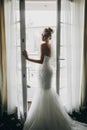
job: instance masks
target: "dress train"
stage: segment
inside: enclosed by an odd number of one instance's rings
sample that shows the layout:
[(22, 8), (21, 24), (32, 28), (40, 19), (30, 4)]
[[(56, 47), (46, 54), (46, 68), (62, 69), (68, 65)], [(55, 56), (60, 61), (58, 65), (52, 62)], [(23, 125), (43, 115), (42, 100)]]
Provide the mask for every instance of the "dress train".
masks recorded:
[(58, 95), (51, 87), (52, 70), (49, 64), (49, 59), (51, 59), (47, 56), (45, 56), (43, 65), (41, 65), (39, 73), (40, 83), (40, 87), (37, 91), (34, 97), (33, 102), (31, 106), (26, 120), (24, 126), (23, 130), (87, 130), (87, 125), (83, 123), (78, 122), (71, 119), (70, 117), (65, 111), (62, 105), (61, 104), (60, 99)]

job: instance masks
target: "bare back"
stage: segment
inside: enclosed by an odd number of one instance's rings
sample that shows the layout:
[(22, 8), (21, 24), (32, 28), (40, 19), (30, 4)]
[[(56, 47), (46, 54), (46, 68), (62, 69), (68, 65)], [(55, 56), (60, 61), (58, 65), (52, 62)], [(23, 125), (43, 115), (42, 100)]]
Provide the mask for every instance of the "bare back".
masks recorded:
[(42, 54), (45, 56), (49, 56), (50, 58), (51, 54), (51, 45), (49, 44), (45, 44), (45, 43), (41, 45), (42, 47)]

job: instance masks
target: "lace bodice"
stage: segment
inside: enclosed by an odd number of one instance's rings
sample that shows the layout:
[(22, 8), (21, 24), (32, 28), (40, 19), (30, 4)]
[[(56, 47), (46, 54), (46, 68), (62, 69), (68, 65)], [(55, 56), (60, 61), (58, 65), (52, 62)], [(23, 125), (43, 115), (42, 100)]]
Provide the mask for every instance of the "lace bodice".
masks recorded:
[(39, 79), (40, 83), (40, 86), (45, 89), (47, 89), (51, 88), (51, 81), (52, 73), (52, 69), (50, 65), (50, 57), (46, 56), (45, 55), (43, 63), (40, 68), (39, 73), (39, 77), (40, 81)]

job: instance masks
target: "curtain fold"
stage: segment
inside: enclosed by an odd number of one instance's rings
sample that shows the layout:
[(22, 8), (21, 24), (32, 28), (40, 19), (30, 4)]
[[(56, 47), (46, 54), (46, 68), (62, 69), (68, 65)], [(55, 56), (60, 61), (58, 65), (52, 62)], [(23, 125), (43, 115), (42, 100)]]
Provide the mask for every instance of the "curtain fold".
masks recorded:
[[(63, 97), (63, 93), (61, 98), (63, 101), (63, 103), (65, 107), (68, 112), (72, 112), (74, 110), (78, 111), (81, 105), (81, 88), (82, 70), (82, 62), (83, 48), (84, 30), (84, 16), (85, 0), (75, 0), (71, 2), (71, 1), (64, 0), (60, 0), (62, 1), (62, 5), (61, 9), (62, 9), (61, 11), (65, 13), (63, 14), (62, 12), (63, 19), (62, 17), (64, 31), (64, 35), (62, 35), (62, 38), (61, 38), (63, 42), (61, 42), (65, 45), (66, 53), (66, 58), (65, 56), (66, 62), (66, 69), (67, 73), (65, 79), (66, 80), (67, 80), (66, 86), (64, 94), (65, 97)], [(64, 100), (65, 98), (66, 100), (66, 101)]]
[(7, 65), (7, 84), (8, 88), (7, 91), (8, 95), (7, 106), (7, 110), (8, 114), (12, 114), (12, 113), (16, 112), (17, 104), (17, 98), (18, 94), (17, 89), (17, 83), (16, 76), (17, 78), (16, 69), (16, 56), (17, 58), (16, 53), (16, 14), (15, 16), (16, 11), (15, 0), (4, 0), (5, 2), (5, 17), (6, 33), (6, 49)]
[(7, 111), (7, 68), (6, 53), (6, 44), (5, 29), (5, 25), (4, 10), (4, 0), (0, 0), (0, 109), (1, 115), (2, 113)]
[(87, 107), (87, 1), (85, 0), (85, 12), (84, 25), (84, 39), (83, 52), (83, 66), (82, 79), (82, 86), (81, 91), (82, 89), (81, 94), (82, 97), (81, 98), (82, 100), (81, 101), (82, 107)]
[(69, 92), (68, 102), (68, 106), (70, 111), (74, 110), (74, 108), (77, 112), (78, 111), (81, 105), (81, 86), (82, 70), (82, 63), (83, 47), (83, 41), (84, 35), (83, 37), (84, 31), (84, 6), (85, 1), (83, 0), (73, 0), (75, 1), (71, 3), (71, 41), (70, 45), (71, 44), (69, 48), (70, 50), (70, 54), (68, 53), (66, 54), (70, 55), (70, 61), (69, 61), (71, 65), (71, 68), (70, 73), (67, 68), (67, 72), (71, 74), (68, 75), (71, 75), (71, 80), (67, 82), (71, 82), (70, 83), (67, 90), (67, 95)]

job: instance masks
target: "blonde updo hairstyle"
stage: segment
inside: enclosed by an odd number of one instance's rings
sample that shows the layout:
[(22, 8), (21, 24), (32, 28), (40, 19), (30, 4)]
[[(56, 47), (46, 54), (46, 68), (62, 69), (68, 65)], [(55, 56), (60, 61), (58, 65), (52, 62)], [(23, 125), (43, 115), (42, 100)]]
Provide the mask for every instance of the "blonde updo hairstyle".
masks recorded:
[(46, 34), (45, 38), (46, 36), (46, 39), (50, 38), (48, 39), (51, 40), (53, 32), (53, 28), (52, 30), (49, 26), (49, 28), (45, 28), (44, 31)]

